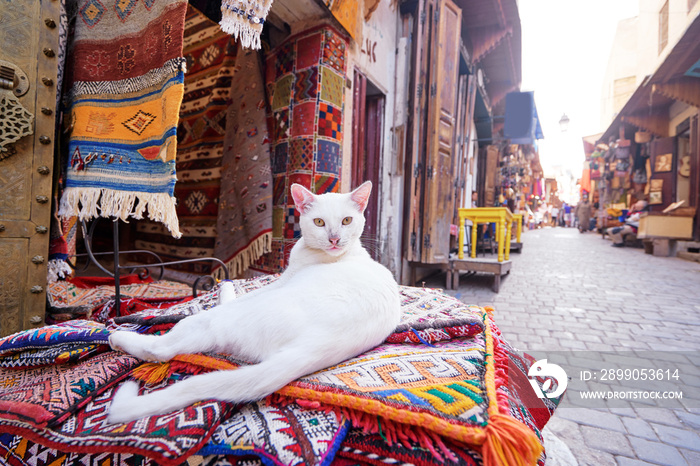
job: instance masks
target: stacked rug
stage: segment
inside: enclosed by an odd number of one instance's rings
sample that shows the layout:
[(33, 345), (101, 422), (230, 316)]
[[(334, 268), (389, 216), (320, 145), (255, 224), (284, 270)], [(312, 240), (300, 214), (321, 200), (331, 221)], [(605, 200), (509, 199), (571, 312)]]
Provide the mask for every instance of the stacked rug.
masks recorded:
[(182, 56), (182, 41), (187, 1), (181, 0), (144, 1), (119, 1), (109, 8), (98, 0), (82, 0), (76, 3), (74, 35), (71, 47), (70, 70), (66, 75), (70, 109), (69, 159), (65, 186), (58, 214), (65, 217), (76, 216), (85, 221), (98, 216), (119, 218), (126, 221), (129, 217), (142, 218), (146, 211), (152, 220), (162, 223), (175, 238), (180, 236), (173, 193), (175, 181), (176, 126), (183, 93), (184, 62)]
[[(0, 452), (11, 465), (73, 464), (94, 461), (128, 465), (174, 464), (289, 465), (411, 464), (424, 465), (453, 464), (522, 465), (545, 461), (540, 431), (560, 400), (533, 401), (534, 394), (526, 376), (531, 359), (514, 351), (502, 338), (488, 310), (464, 304), (436, 290), (400, 287), (403, 313), (400, 325), (384, 344), (352, 359), (301, 378), (259, 402), (238, 406), (206, 399), (184, 409), (123, 424), (109, 425), (105, 420), (111, 400), (121, 380), (128, 376), (143, 381), (148, 392), (205, 371), (236, 368), (245, 363), (223, 354), (180, 355), (167, 363), (145, 363), (107, 348), (107, 337), (115, 329), (161, 334), (186, 315), (206, 311), (218, 303), (218, 286), (212, 292), (165, 310), (148, 310), (102, 324), (77, 322), (17, 334), (0, 341)], [(237, 295), (271, 284), (276, 276), (233, 282)], [(84, 356), (67, 357), (66, 350), (94, 346), (103, 349)], [(43, 352), (43, 359), (34, 356), (36, 351)]]
[(293, 200), (289, 192), (291, 184), (298, 183), (318, 194), (338, 191), (340, 186), (340, 172), (342, 161), (342, 139), (347, 39), (330, 26), (323, 26), (291, 37), (266, 56), (265, 77), (271, 113), (268, 123), (271, 139), (272, 177), (272, 219), (273, 231), (272, 252), (264, 256), (255, 268), (268, 272), (279, 272), (285, 268), (291, 247), (300, 236), (299, 215), (295, 210)]

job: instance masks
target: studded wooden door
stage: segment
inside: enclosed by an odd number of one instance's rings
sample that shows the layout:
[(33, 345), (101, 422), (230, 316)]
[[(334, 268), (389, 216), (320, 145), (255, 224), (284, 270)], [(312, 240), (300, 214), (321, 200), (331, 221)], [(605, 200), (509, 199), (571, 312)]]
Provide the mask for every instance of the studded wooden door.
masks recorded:
[(0, 3), (0, 335), (4, 336), (25, 329), (41, 326), (44, 322), (52, 183), (59, 25), (59, 0), (5, 0)]

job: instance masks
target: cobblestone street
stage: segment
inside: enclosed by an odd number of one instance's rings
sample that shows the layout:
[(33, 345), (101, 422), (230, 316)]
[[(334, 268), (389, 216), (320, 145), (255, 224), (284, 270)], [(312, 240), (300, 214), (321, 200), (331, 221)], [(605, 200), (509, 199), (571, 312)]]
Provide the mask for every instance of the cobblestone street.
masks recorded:
[[(622, 351), (635, 350), (696, 352), (687, 363), (700, 366), (700, 264), (676, 258), (661, 257), (645, 254), (643, 249), (613, 248), (610, 242), (591, 232), (583, 234), (572, 228), (546, 228), (523, 233), (523, 252), (510, 255), (514, 265), (509, 275), (502, 280), (500, 294), (491, 291), (492, 277), (487, 275), (462, 276), (459, 289), (448, 292), (465, 302), (496, 307), (495, 319), (506, 339), (522, 351)], [(550, 465), (700, 465), (700, 401), (700, 380), (688, 376), (682, 380), (684, 389), (683, 409), (642, 408), (638, 407), (601, 409), (560, 407), (544, 430)], [(429, 280), (427, 286), (444, 287), (444, 273)]]

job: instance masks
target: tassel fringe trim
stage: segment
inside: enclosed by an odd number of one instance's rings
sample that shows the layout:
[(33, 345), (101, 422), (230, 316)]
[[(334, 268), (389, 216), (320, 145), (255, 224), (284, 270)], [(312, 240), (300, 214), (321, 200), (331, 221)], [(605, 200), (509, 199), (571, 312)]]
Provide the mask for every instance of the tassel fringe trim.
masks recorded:
[[(272, 232), (266, 232), (255, 239), (244, 248), (235, 254), (232, 258), (227, 261), (225, 266), (228, 271), (231, 278), (238, 277), (257, 261), (264, 254), (271, 252), (272, 248)], [(225, 278), (223, 267), (219, 267), (212, 275), (218, 280), (224, 280)]]
[(48, 262), (47, 267), (47, 279), (48, 283), (54, 283), (60, 279), (64, 279), (68, 276), (72, 274), (73, 271), (69, 264), (63, 259), (53, 259)]
[(146, 209), (150, 219), (164, 224), (175, 238), (180, 238), (179, 223), (176, 211), (176, 199), (166, 193), (153, 193), (120, 191), (103, 188), (67, 188), (64, 192), (60, 202), (58, 215), (62, 217), (76, 216), (81, 220), (88, 220), (98, 217), (115, 217), (127, 223), (129, 218), (142, 219)]
[(263, 27), (264, 22), (267, 17), (272, 4), (272, 0), (260, 0), (256, 2), (241, 0), (224, 0), (221, 5), (222, 19), (219, 23), (222, 31), (233, 36), (240, 43), (242, 47), (257, 50), (261, 48), (261, 41), (260, 37)]

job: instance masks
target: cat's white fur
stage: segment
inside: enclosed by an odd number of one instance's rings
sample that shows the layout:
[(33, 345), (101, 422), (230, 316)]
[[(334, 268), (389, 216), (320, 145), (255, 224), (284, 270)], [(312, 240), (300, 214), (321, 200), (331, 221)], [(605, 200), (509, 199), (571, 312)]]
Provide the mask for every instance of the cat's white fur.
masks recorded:
[(150, 361), (167, 361), (179, 354), (211, 351), (230, 354), (254, 364), (229, 371), (218, 371), (194, 376), (152, 393), (139, 396), (137, 382), (126, 382), (118, 391), (111, 404), (108, 421), (113, 423), (129, 421), (146, 416), (166, 413), (202, 400), (211, 399), (240, 403), (261, 399), (298, 378), (349, 359), (381, 343), (398, 325), (400, 318), (400, 303), (397, 283), (387, 269), (373, 260), (362, 246), (359, 239), (365, 224), (364, 213), (372, 186), (368, 181), (350, 193), (315, 195), (300, 185), (292, 185), (291, 192), (300, 217), (302, 235), (291, 251), (288, 267), (276, 282), (231, 300), (223, 295), (221, 304), (208, 311), (185, 318), (168, 333), (160, 337), (118, 330), (109, 337), (111, 347)]

